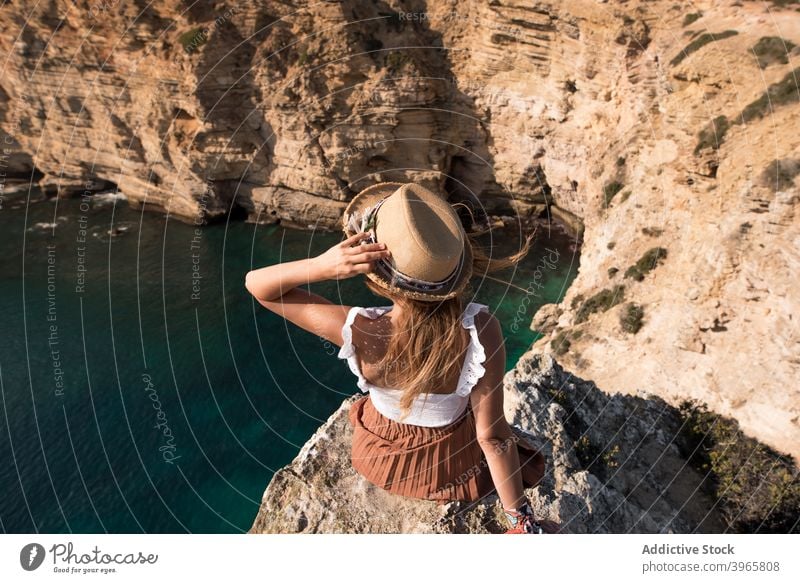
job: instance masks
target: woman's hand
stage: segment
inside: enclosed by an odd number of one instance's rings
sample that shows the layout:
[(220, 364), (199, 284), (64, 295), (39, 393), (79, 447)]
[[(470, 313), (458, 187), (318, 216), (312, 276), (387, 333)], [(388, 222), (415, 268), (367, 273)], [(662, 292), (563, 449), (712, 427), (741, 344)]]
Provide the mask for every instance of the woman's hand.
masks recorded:
[(370, 272), (374, 267), (374, 261), (383, 258), (387, 258), (391, 255), (383, 243), (361, 244), (362, 240), (366, 239), (369, 234), (368, 232), (358, 233), (335, 245), (322, 254), (313, 259), (315, 268), (322, 278), (337, 280), (353, 277), (358, 274)]
[(366, 237), (367, 233), (359, 233), (335, 245), (320, 256), (268, 266), (248, 272), (245, 278), (245, 286), (252, 295), (260, 301), (273, 301), (297, 286), (332, 279), (342, 279), (355, 276), (360, 273), (366, 273), (372, 270), (376, 259), (390, 256), (390, 252), (384, 248), (383, 244), (373, 244), (359, 245), (358, 243)]

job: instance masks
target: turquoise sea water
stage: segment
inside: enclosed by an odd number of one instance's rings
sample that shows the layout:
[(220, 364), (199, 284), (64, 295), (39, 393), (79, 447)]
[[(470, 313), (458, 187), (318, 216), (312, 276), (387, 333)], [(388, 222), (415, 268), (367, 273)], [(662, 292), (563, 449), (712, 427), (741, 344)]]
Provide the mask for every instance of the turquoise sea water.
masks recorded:
[[(124, 202), (77, 199), (26, 204), (24, 198), (5, 200), (0, 215), (0, 487), (0, 527), (3, 532), (239, 532), (249, 529), (272, 472), (290, 461), (310, 435), (357, 387), (345, 361), (336, 358), (336, 349), (257, 305), (243, 287), (244, 274), (252, 267), (315, 255), (341, 239), (339, 234), (232, 223), (198, 228), (163, 216), (131, 210)], [(509, 369), (536, 338), (528, 323), (538, 305), (560, 300), (577, 271), (578, 259), (572, 238), (543, 226), (537, 247), (517, 269), (492, 275), (511, 284), (475, 280), (473, 300), (489, 304), (504, 326)], [(359, 278), (312, 285), (312, 290), (342, 304), (385, 305), (386, 301), (371, 294)], [(495, 243), (500, 254), (514, 250), (502, 235)]]

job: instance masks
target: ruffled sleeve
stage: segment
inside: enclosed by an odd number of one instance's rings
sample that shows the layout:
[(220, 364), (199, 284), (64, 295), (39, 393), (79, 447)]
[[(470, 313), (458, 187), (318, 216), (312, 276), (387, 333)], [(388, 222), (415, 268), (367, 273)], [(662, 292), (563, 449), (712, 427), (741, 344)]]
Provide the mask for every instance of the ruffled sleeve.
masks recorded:
[(459, 396), (466, 397), (485, 373), (485, 369), (483, 365), (486, 359), (485, 351), (480, 341), (477, 328), (475, 324), (475, 315), (481, 311), (489, 313), (488, 305), (471, 302), (464, 311), (462, 322), (463, 327), (469, 330), (470, 334), (470, 343), (468, 347), (464, 365), (462, 368), (456, 392)]

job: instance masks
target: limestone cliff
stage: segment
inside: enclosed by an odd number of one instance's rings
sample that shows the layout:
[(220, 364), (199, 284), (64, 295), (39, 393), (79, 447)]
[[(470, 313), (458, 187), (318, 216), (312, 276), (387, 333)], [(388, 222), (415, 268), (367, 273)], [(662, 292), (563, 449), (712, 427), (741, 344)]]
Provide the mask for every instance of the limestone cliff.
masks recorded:
[[(778, 531), (797, 520), (800, 485), (795, 477), (793, 498), (786, 489), (778, 506), (765, 501), (767, 486), (781, 488), (782, 477), (759, 474), (763, 490), (739, 490), (743, 503), (715, 495), (708, 487), (712, 477), (690, 460), (695, 445), (688, 430), (689, 418), (654, 395), (607, 395), (594, 384), (570, 375), (550, 356), (527, 353), (504, 379), (507, 418), (513, 423), (519, 436), (544, 453), (547, 460), (546, 476), (539, 485), (526, 491), (538, 518), (557, 524), (562, 533), (629, 532), (722, 532), (733, 529), (770, 531), (770, 521), (783, 522)], [(495, 495), (476, 503), (455, 502), (444, 506), (389, 494), (366, 481), (350, 466), (351, 427), (346, 413), (355, 397), (349, 398), (313, 436), (290, 465), (276, 472), (265, 493), (251, 532), (376, 532), (503, 532), (501, 505)]]
[(568, 368), (607, 391), (652, 392), (674, 404), (694, 396), (738, 420), (746, 432), (783, 451), (800, 457), (800, 332), (796, 314), (800, 293), (794, 283), (800, 266), (797, 176), (800, 172), (800, 114), (797, 64), (800, 30), (797, 2), (700, 2), (641, 1), (395, 0), (383, 2), (218, 2), (53, 0), (39, 4), (5, 3), (0, 9), (0, 49), (6, 62), (0, 82), (0, 127), (10, 136), (4, 152), (16, 177), (33, 176), (47, 192), (65, 194), (117, 186), (133, 204), (145, 204), (187, 219), (231, 216), (324, 227), (335, 224), (352, 193), (379, 180), (420, 179), (456, 200), (470, 201), (490, 214), (528, 217), (545, 212), (570, 222), (583, 238), (580, 272), (562, 304), (544, 308), (533, 324), (545, 334), (534, 349), (554, 352)]

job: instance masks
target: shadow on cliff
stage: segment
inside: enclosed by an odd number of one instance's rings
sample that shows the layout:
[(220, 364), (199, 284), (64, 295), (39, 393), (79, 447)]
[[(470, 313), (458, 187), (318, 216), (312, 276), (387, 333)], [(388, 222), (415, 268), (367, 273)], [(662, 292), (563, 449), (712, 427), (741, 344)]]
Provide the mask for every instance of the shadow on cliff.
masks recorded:
[[(593, 533), (796, 532), (800, 492), (796, 468), (789, 461), (741, 434), (733, 421), (709, 414), (692, 404), (673, 407), (657, 396), (609, 394), (563, 370), (550, 355), (528, 352), (505, 377), (506, 415), (518, 435), (546, 456), (546, 472), (540, 484), (525, 491), (538, 518), (559, 525), (563, 533)], [(492, 494), (475, 503), (454, 502), (444, 505), (392, 495), (364, 480), (350, 465), (351, 429), (348, 418), (349, 407), (360, 395), (348, 398), (306, 444), (292, 464), (276, 472), (265, 493), (251, 532), (503, 532), (502, 511), (498, 498)]]
[[(413, 1), (392, 5), (382, 1), (371, 3), (345, 0), (338, 4), (343, 20), (348, 23), (342, 30), (352, 53), (347, 63), (351, 69), (344, 77), (352, 90), (331, 96), (334, 103), (332, 110), (348, 113), (338, 138), (348, 142), (347, 124), (366, 126), (373, 135), (373, 144), (355, 143), (331, 164), (329, 170), (347, 198), (375, 182), (416, 180), (448, 196), (450, 201), (465, 203), (459, 210), (465, 223), (486, 227), (488, 212), (529, 218), (544, 205), (521, 205), (495, 179), (489, 112), (479, 108), (472, 97), (464, 91), (454, 71), (450, 51), (445, 47), (442, 33), (432, 28), (427, 18), (408, 17), (426, 13), (426, 3)], [(533, 168), (534, 178), (542, 186), (536, 202), (549, 200), (550, 188), (540, 168)], [(343, 123), (341, 119), (328, 118), (326, 122), (334, 126)], [(371, 79), (366, 73), (370, 68), (379, 72)], [(307, 146), (313, 150), (318, 144)]]
[[(250, 186), (266, 182), (275, 139), (274, 131), (261, 112), (265, 99), (255, 77), (258, 55), (257, 48), (269, 34), (270, 26), (276, 19), (264, 8), (258, 13), (253, 34), (245, 39), (233, 22), (230, 9), (221, 8), (215, 3), (195, 2), (186, 12), (196, 26), (183, 34), (179, 39), (184, 46), (175, 49), (199, 53), (199, 60), (195, 68), (197, 83), (195, 95), (202, 110), (198, 112), (199, 119), (184, 110), (176, 109), (173, 117), (187, 126), (203, 126), (203, 131), (185, 132), (188, 142), (181, 147), (201, 152), (218, 151), (210, 168), (196, 163), (190, 169), (213, 187), (215, 196), (205, 213), (210, 222), (223, 219), (245, 220), (253, 204), (247, 198)], [(236, 156), (225, 156), (225, 150), (235, 151)]]

